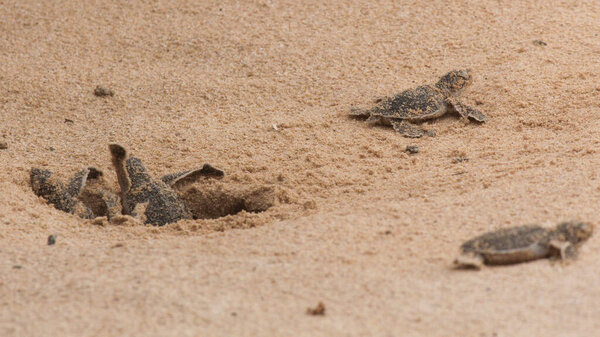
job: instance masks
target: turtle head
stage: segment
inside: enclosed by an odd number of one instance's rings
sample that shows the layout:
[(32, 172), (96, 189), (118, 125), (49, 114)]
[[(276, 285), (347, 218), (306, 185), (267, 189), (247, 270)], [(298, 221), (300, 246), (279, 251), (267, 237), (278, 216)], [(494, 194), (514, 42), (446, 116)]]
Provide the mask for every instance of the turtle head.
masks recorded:
[(574, 221), (569, 222), (565, 222), (558, 225), (554, 231), (554, 235), (558, 238), (569, 242), (575, 245), (579, 244), (585, 241), (591, 237), (593, 233), (593, 225), (589, 223)]
[(141, 184), (145, 184), (153, 180), (148, 173), (140, 158), (134, 157), (129, 157), (126, 161), (126, 169), (128, 173), (132, 186), (140, 186)]
[(471, 84), (472, 80), (471, 69), (466, 69), (464, 70), (453, 70), (442, 76), (435, 86), (439, 89), (450, 94), (457, 94), (469, 85)]
[(50, 195), (54, 193), (59, 189), (56, 183), (51, 180), (52, 172), (48, 170), (45, 170), (36, 168), (32, 168), (30, 172), (30, 183), (32, 188), (36, 195), (41, 196), (45, 198)]

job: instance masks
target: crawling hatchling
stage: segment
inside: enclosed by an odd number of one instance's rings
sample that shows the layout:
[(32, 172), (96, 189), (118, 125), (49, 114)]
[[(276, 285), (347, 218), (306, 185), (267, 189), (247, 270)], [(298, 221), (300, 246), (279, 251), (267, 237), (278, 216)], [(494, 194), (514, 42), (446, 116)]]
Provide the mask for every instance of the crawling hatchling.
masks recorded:
[(464, 89), (472, 83), (471, 70), (453, 70), (442, 76), (435, 85), (424, 85), (411, 89), (406, 90), (392, 97), (381, 99), (375, 107), (369, 109), (351, 108), (350, 115), (367, 118), (367, 121), (374, 124), (389, 125), (393, 127), (395, 131), (408, 138), (418, 138), (424, 136), (435, 136), (435, 131), (427, 130), (412, 123), (417, 123), (441, 117), (449, 112), (458, 113), (461, 117), (480, 123), (489, 120), (481, 111), (461, 103), (457, 97)]
[(463, 268), (472, 268), (479, 269), (484, 265), (500, 265), (513, 264), (546, 258), (554, 258), (564, 260), (576, 259), (579, 246), (592, 236), (593, 230), (593, 225), (589, 223), (574, 221), (560, 223), (555, 228), (546, 228), (535, 225), (527, 225), (501, 229), (483, 234), (465, 242), (460, 248), (461, 252), (454, 262), (455, 266)]

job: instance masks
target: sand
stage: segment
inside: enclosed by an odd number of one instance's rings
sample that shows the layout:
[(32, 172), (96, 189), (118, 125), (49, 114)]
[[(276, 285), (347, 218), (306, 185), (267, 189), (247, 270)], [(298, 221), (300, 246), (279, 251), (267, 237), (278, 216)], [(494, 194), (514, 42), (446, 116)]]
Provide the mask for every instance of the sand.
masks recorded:
[[(474, 272), (452, 270), (452, 261), (462, 241), (488, 230), (530, 223), (551, 226), (562, 220), (579, 219), (598, 224), (600, 131), (599, 3), (595, 1), (412, 1), (367, 3), (356, 1), (208, 1), (48, 2), (0, 0), (0, 140), (8, 146), (0, 151), (0, 336), (368, 336), (592, 336), (600, 329), (600, 240), (597, 234), (582, 247), (578, 261), (568, 264), (541, 261)], [(244, 212), (216, 219), (188, 220), (161, 227), (128, 224), (100, 226), (54, 209), (32, 192), (28, 181), (31, 166), (53, 170), (62, 180), (89, 164), (99, 167), (116, 184), (107, 145), (117, 141), (142, 160), (155, 177), (208, 163), (225, 171), (223, 190), (266, 189), (276, 191), (276, 204), (263, 213)], [(436, 138), (407, 139), (390, 130), (347, 117), (350, 106), (369, 106), (377, 98), (432, 81), (451, 69), (471, 68), (475, 80), (461, 97), (491, 118), (481, 126), (450, 116), (424, 124), (438, 133)], [(95, 97), (97, 84), (113, 90), (115, 96)], [(325, 315), (306, 315), (321, 302), (326, 306)], [(420, 153), (411, 155), (404, 151), (407, 145), (418, 145)], [(56, 235), (56, 245), (46, 245), (50, 234)]]

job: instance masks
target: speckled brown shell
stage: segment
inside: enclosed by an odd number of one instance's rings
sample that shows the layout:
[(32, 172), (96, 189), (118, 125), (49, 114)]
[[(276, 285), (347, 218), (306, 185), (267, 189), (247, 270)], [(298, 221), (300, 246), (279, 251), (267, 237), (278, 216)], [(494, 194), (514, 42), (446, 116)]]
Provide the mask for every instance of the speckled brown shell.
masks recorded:
[(145, 219), (145, 223), (161, 226), (183, 219), (190, 219), (192, 218), (185, 205), (176, 192), (162, 181), (153, 179), (147, 172), (140, 159), (135, 157), (129, 157), (126, 162), (126, 167), (131, 183), (130, 189), (125, 193), (123, 203), (123, 210), (125, 214), (131, 214), (135, 215), (136, 209), (139, 205), (146, 204), (143, 210), (143, 214), (138, 214)]
[(371, 115), (389, 118), (394, 118), (403, 119), (409, 121), (420, 121), (439, 117), (446, 112), (446, 96), (438, 89), (432, 86), (425, 85), (412, 89), (406, 90), (392, 97), (381, 102), (378, 107), (372, 110)]
[(484, 258), (486, 264), (504, 264), (520, 262), (542, 258), (548, 256), (549, 252), (549, 243), (551, 230), (535, 225), (526, 225), (510, 228), (502, 229), (481, 235), (464, 243), (461, 247), (463, 253), (470, 253), (480, 255)]

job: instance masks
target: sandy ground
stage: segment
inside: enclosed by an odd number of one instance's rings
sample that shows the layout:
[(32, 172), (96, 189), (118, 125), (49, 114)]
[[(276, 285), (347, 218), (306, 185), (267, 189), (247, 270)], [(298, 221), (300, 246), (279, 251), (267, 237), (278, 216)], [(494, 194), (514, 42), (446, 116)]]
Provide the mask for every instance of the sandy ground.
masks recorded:
[[(488, 230), (529, 223), (549, 226), (572, 217), (599, 224), (600, 102), (600, 4), (596, 1), (403, 1), (368, 3), (356, 1), (178, 1), (177, 6), (166, 1), (90, 1), (0, 1), (0, 139), (9, 146), (0, 153), (0, 336), (369, 336), (593, 336), (600, 328), (600, 240), (597, 235), (582, 247), (578, 261), (566, 265), (544, 261), (472, 272), (451, 270), (451, 262), (462, 241)], [(32, 193), (28, 180), (30, 167), (46, 167), (64, 179), (87, 165), (99, 166), (114, 183), (107, 143), (118, 141), (143, 160), (155, 176), (210, 163), (226, 171), (225, 189), (270, 188), (277, 191), (277, 204), (264, 213), (242, 213), (218, 219), (181, 221), (164, 227), (97, 225), (57, 210)], [(350, 106), (368, 106), (377, 98), (432, 81), (451, 69), (472, 68), (475, 81), (462, 97), (492, 118), (482, 126), (451, 116), (425, 124), (438, 132), (437, 138), (406, 139), (391, 130), (348, 118)], [(115, 97), (99, 98), (92, 94), (98, 83), (114, 89)], [(305, 310), (321, 301), (327, 306), (325, 316), (308, 316)], [(419, 145), (420, 153), (411, 156), (403, 151), (407, 145)], [(49, 234), (58, 235), (55, 246), (45, 244)], [(457, 155), (470, 159), (456, 164)]]

